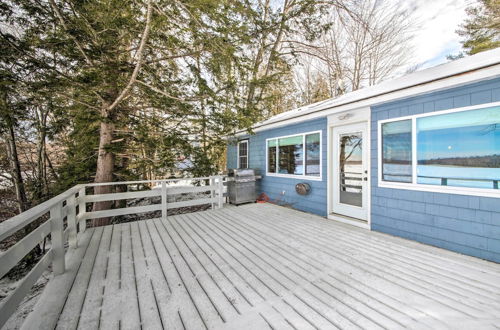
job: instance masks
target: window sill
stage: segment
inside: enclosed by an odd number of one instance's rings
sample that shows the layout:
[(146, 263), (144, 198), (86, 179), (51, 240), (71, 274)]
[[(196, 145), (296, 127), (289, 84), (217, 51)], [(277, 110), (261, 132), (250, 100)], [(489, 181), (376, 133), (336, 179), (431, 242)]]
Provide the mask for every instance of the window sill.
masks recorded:
[(298, 175), (284, 174), (270, 173), (266, 173), (266, 176), (275, 177), (287, 178), (294, 179), (304, 180), (315, 181), (322, 181), (322, 177), (320, 176), (318, 177), (314, 176)]
[(426, 192), (432, 192), (452, 194), (475, 196), (484, 197), (500, 198), (500, 189), (492, 189), (470, 188), (462, 187), (446, 186), (432, 185), (389, 182), (378, 180), (378, 188), (386, 188), (399, 189), (419, 191)]

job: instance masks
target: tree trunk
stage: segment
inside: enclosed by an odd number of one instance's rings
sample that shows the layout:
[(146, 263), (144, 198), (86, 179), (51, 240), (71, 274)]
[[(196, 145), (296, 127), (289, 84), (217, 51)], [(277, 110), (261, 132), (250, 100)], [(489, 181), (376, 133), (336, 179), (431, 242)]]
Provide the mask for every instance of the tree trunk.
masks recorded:
[(29, 208), (24, 183), (22, 176), (21, 168), (17, 150), (15, 134), (13, 125), (10, 123), (8, 128), (7, 145), (7, 149), (11, 170), (12, 179), (14, 186), (17, 200), (18, 204), (18, 210), (20, 214)]
[[(98, 153), (97, 166), (95, 181), (96, 183), (111, 182), (113, 181), (114, 164), (114, 153), (110, 150), (111, 142), (113, 138), (114, 129), (114, 125), (107, 117), (100, 123), (100, 137)], [(105, 210), (110, 209), (113, 204), (113, 201), (107, 201), (103, 202), (96, 202), (93, 206), (93, 211)], [(94, 194), (104, 194), (113, 192), (113, 185), (107, 185), (105, 186), (100, 186), (94, 187)], [(92, 224), (95, 226), (100, 226), (109, 224), (111, 219), (108, 217), (102, 218), (94, 219)]]
[(38, 138), (37, 145), (37, 175), (36, 190), (35, 192), (37, 200), (41, 200), (48, 195), (48, 182), (46, 168), (46, 126), (47, 112), (41, 109), (39, 113), (36, 109), (37, 113)]

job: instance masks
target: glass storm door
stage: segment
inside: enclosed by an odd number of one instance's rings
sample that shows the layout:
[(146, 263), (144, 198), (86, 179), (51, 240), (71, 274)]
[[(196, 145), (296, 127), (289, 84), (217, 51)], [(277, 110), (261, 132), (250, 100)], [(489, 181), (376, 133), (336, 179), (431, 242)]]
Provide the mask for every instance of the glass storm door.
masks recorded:
[(368, 177), (367, 158), (368, 154), (367, 133), (367, 123), (357, 123), (333, 128), (333, 175), (332, 204), (334, 213), (367, 221), (368, 187)]

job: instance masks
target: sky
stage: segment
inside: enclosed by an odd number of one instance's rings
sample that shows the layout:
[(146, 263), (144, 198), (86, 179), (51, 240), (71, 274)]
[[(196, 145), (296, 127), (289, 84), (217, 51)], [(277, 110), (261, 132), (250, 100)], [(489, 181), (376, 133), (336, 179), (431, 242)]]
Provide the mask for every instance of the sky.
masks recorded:
[(419, 64), (419, 69), (423, 69), (447, 62), (446, 56), (450, 54), (456, 54), (460, 52), (461, 48), (460, 38), (456, 32), (459, 26), (466, 18), (465, 8), (476, 3), (476, 0), (401, 0), (403, 6), (407, 6), (416, 22), (419, 26), (414, 33), (414, 37), (412, 41), (414, 50), (413, 51), (414, 63), (411, 65)]

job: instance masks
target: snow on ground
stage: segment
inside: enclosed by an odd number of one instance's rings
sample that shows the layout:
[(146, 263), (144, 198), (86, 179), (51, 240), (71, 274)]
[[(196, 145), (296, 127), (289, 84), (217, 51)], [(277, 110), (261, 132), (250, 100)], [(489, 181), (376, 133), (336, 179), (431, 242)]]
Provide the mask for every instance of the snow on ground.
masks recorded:
[[(48, 271), (44, 272), (32, 288), (28, 294), (19, 305), (17, 309), (1, 330), (15, 330), (19, 329), (27, 316), (33, 309), (47, 283), (53, 275), (49, 269)], [(5, 277), (0, 280), (0, 301), (6, 298), (21, 282), (23, 278), (16, 280), (12, 280), (7, 277)]]

